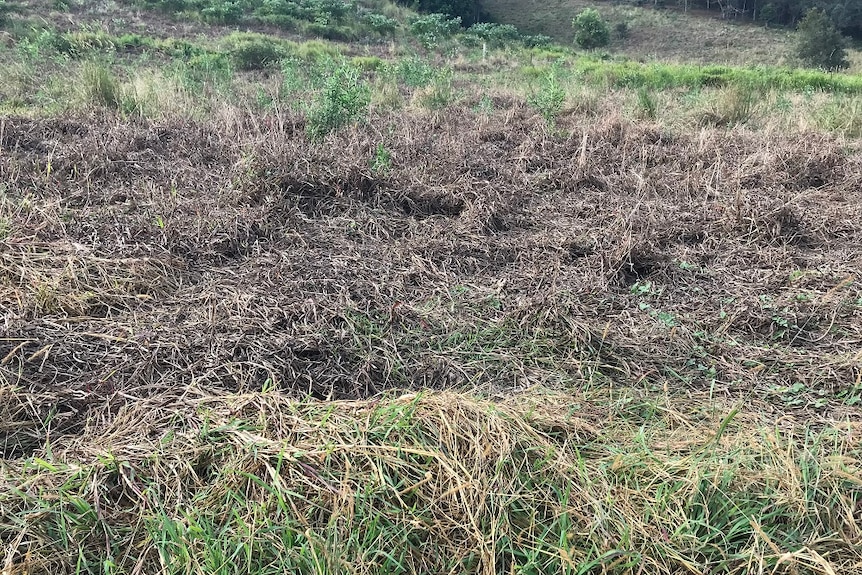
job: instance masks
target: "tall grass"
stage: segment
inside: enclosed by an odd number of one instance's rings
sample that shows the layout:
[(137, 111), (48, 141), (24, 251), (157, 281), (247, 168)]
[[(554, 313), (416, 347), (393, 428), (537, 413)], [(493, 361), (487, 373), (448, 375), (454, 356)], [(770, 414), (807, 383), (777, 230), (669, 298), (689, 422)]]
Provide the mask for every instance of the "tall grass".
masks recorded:
[(754, 67), (748, 68), (710, 65), (706, 66), (654, 63), (645, 64), (629, 61), (620, 62), (581, 58), (574, 65), (576, 70), (586, 81), (611, 87), (644, 88), (659, 90), (682, 87), (692, 88), (743, 85), (765, 90), (769, 89), (791, 91), (817, 90), (846, 94), (862, 94), (862, 76), (830, 73), (814, 70), (771, 67)]

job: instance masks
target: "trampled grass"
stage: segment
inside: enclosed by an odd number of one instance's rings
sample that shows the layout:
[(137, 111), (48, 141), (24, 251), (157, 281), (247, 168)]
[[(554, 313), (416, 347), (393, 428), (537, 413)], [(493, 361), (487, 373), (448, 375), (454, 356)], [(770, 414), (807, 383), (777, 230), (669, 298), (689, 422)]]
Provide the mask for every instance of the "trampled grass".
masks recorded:
[[(69, 574), (565, 574), (832, 575), (862, 571), (862, 358), (857, 347), (862, 335), (860, 101), (858, 77), (794, 69), (634, 62), (575, 53), (564, 47), (527, 48), (523, 39), (485, 49), (462, 33), (434, 42), (407, 34), (410, 12), (381, 1), (361, 5), (399, 23), (353, 45), (290, 36), (313, 21), (277, 18), (261, 29), (259, 16), (231, 13), (233, 3), (208, 2), (166, 12), (129, 10), (129, 3), (108, 3), (103, 14), (79, 3), (67, 13), (40, 1), (13, 11), (0, 49), (0, 307), (0, 575)], [(392, 24), (370, 20), (327, 24), (322, 36)], [(234, 17), (251, 32), (222, 28)]]
[[(218, 395), (189, 388), (124, 407), (105, 424), (92, 420), (79, 438), (51, 441), (25, 459), (6, 461), (0, 469), (0, 540), (4, 541), (5, 573), (537, 573), (850, 573), (861, 567), (859, 507), (862, 490), (858, 424), (848, 421), (827, 425), (766, 419), (751, 406), (736, 408), (702, 396), (680, 401), (630, 391), (576, 396), (537, 390), (493, 402), (457, 393), (425, 393), (341, 402), (295, 401), (278, 394)], [(26, 409), (26, 396), (5, 388), (6, 404)]]

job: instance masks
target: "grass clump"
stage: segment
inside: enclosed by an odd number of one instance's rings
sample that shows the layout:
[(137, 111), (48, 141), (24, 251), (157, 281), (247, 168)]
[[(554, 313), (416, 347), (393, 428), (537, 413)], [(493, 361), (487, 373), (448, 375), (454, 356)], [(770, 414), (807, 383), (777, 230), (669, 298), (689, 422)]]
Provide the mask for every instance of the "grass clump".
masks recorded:
[(235, 67), (240, 70), (260, 70), (272, 67), (276, 65), (289, 54), (287, 43), (266, 35), (253, 33), (233, 33), (225, 39), (227, 50)]
[(109, 68), (99, 63), (88, 63), (81, 69), (80, 86), (85, 101), (97, 106), (116, 110), (120, 108), (122, 100), (122, 92), (120, 82)]

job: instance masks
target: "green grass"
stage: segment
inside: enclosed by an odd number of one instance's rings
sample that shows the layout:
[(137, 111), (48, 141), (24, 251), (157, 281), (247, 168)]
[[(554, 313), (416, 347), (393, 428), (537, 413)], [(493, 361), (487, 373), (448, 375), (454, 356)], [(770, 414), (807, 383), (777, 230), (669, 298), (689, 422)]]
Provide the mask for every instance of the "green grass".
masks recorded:
[(626, 88), (646, 88), (657, 90), (680, 88), (720, 87), (734, 85), (743, 85), (758, 89), (800, 92), (810, 90), (846, 94), (862, 94), (862, 76), (857, 75), (830, 73), (813, 70), (775, 67), (736, 67), (730, 66), (669, 64), (657, 62), (644, 64), (632, 61), (610, 61), (580, 57), (574, 64), (575, 69), (589, 82), (611, 87)]
[(203, 394), (177, 405), (158, 398), (124, 409), (107, 429), (92, 428), (72, 445), (59, 440), (28, 458), (0, 467), (0, 534), (15, 565), (33, 572), (130, 573), (143, 566), (144, 572), (183, 573), (555, 573), (744, 573), (752, 563), (776, 573), (829, 573), (828, 565), (840, 572), (861, 560), (852, 511), (862, 498), (858, 445), (836, 428), (802, 428), (789, 435), (746, 412), (714, 404), (712, 414), (691, 412), (688, 404), (649, 399), (629, 390), (611, 398), (536, 393), (497, 404), (454, 393), (409, 395), (370, 402), (296, 402), (277, 395), (214, 396)]

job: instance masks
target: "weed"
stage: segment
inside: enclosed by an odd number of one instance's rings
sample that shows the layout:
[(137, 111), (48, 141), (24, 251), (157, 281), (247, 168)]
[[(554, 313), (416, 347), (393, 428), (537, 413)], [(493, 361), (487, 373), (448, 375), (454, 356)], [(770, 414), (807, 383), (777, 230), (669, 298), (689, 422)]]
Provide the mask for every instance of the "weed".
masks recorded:
[(350, 123), (361, 119), (367, 111), (370, 100), (370, 90), (361, 80), (357, 69), (343, 62), (334, 68), (330, 74), (321, 93), (319, 94), (308, 115), (308, 134), (314, 138), (319, 138)]
[(416, 97), (422, 107), (432, 110), (438, 110), (446, 107), (454, 100), (454, 96), (452, 82), (452, 69), (446, 68), (437, 71), (430, 85), (416, 91)]
[(231, 59), (236, 68), (242, 70), (256, 70), (268, 68), (276, 65), (289, 54), (283, 42), (266, 35), (250, 33), (233, 33), (225, 39)]
[(422, 88), (428, 86), (435, 78), (437, 71), (425, 60), (418, 56), (414, 55), (400, 60), (399, 61), (392, 72), (399, 81), (406, 86), (413, 88)]
[(382, 143), (378, 143), (375, 149), (374, 155), (370, 161), (370, 167), (372, 171), (377, 174), (384, 174), (389, 171), (391, 164), (391, 152)]
[(566, 93), (562, 86), (560, 78), (561, 74), (561, 69), (559, 65), (551, 65), (544, 73), (540, 81), (539, 87), (528, 99), (529, 104), (537, 110), (542, 116), (549, 127), (554, 125), (556, 117), (562, 112), (566, 98)]
[(410, 31), (414, 36), (418, 38), (426, 49), (432, 49), (438, 47), (442, 41), (451, 37), (461, 29), (461, 17), (451, 18), (444, 14), (435, 13), (422, 16), (415, 18), (410, 25)]
[(113, 109), (119, 109), (122, 101), (121, 87), (116, 77), (106, 66), (96, 63), (84, 65), (81, 72), (80, 87), (85, 100), (97, 106)]
[(657, 116), (657, 109), (658, 105), (656, 96), (644, 87), (639, 87), (637, 90), (637, 109), (639, 116), (640, 116), (646, 119), (655, 120)]
[(761, 91), (750, 85), (734, 85), (723, 89), (718, 93), (718, 97), (712, 107), (701, 115), (701, 123), (719, 126), (731, 126), (748, 123), (754, 118), (760, 109), (762, 98)]

